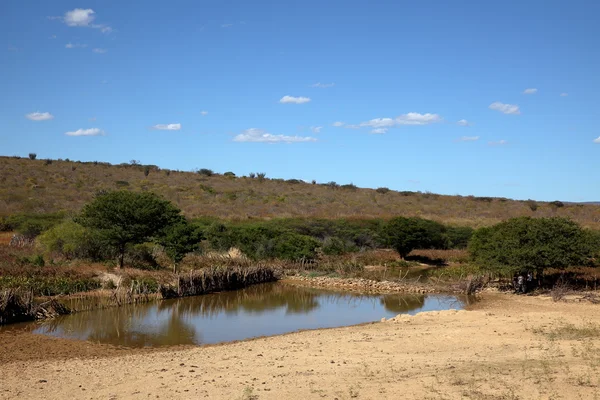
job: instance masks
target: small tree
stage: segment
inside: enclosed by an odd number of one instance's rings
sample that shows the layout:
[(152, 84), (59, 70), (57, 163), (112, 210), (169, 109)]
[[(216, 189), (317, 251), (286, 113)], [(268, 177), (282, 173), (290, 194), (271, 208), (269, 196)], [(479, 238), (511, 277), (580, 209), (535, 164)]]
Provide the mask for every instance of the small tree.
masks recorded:
[(177, 265), (182, 261), (186, 254), (195, 251), (199, 248), (200, 242), (203, 238), (203, 236), (199, 228), (190, 224), (184, 220), (181, 222), (173, 225), (165, 229), (164, 235), (159, 239), (159, 243), (163, 245), (167, 254), (173, 262), (173, 272), (177, 272)]
[(28, 157), (29, 157), (30, 160), (35, 160), (37, 156), (37, 154), (35, 153), (29, 153)]
[(481, 228), (475, 232), (469, 244), (469, 250), (474, 261), (482, 267), (501, 274), (510, 274), (523, 270), (535, 271), (539, 273), (548, 268), (564, 269), (570, 266), (578, 266), (592, 263), (595, 251), (596, 240), (592, 235), (585, 231), (576, 223), (568, 219), (555, 217), (551, 218), (541, 218), (521, 217), (511, 219), (491, 227)]
[(403, 259), (413, 250), (417, 249), (448, 248), (448, 239), (446, 235), (445, 228), (442, 224), (433, 221), (415, 217), (408, 218), (404, 217), (398, 217), (391, 220), (384, 226), (383, 231), (387, 245), (396, 250)]
[(150, 171), (150, 167), (148, 166), (144, 166), (144, 176), (147, 177), (149, 175)]
[(209, 177), (213, 176), (214, 174), (214, 173), (211, 169), (203, 168), (197, 171), (198, 174), (203, 175)]
[(127, 244), (137, 244), (152, 240), (153, 238), (161, 236), (167, 228), (184, 220), (178, 209), (169, 202), (150, 192), (138, 193), (123, 191), (101, 193), (90, 203), (85, 206), (76, 221), (84, 226), (98, 230), (107, 243), (115, 248), (118, 254), (119, 266), (121, 269)]
[(526, 202), (531, 211), (535, 212), (538, 208), (538, 203), (535, 201), (530, 199), (526, 201)]
[(256, 176), (259, 182), (263, 182), (266, 178), (266, 173), (262, 172), (261, 173), (257, 173)]

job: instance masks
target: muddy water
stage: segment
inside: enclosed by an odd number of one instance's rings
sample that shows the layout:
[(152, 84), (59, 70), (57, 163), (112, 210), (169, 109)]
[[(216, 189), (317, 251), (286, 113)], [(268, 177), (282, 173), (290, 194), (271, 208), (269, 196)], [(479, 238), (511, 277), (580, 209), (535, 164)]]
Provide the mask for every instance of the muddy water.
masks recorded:
[(454, 296), (435, 295), (419, 296), (355, 294), (294, 286), (282, 283), (271, 283), (252, 286), (243, 290), (219, 293), (73, 314), (43, 323), (30, 326), (34, 333), (133, 347), (218, 343), (255, 337), (281, 334), (298, 330), (344, 326), (380, 320), (383, 316), (387, 318), (403, 313), (413, 314), (421, 311), (459, 309), (464, 307), (468, 299)]

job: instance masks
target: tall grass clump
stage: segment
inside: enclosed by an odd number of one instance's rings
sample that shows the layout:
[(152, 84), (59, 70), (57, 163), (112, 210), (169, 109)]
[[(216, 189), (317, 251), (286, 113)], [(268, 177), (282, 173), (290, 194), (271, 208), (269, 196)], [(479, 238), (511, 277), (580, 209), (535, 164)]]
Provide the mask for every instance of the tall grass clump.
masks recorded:
[(160, 291), (164, 298), (170, 298), (200, 295), (220, 291), (233, 290), (240, 289), (255, 284), (270, 282), (275, 281), (277, 277), (275, 270), (269, 267), (264, 266), (244, 267), (235, 266), (233, 267), (212, 267), (190, 272), (178, 276), (176, 286), (161, 286)]

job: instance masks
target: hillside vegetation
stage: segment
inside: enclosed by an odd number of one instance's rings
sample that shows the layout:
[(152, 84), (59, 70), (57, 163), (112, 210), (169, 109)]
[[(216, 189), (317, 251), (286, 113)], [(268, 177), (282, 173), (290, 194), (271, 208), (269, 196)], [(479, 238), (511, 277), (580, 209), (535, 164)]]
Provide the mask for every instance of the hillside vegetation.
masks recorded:
[(115, 165), (99, 162), (76, 162), (64, 160), (42, 160), (14, 157), (0, 157), (0, 216), (5, 215), (78, 211), (99, 192), (115, 190), (148, 191), (156, 193), (177, 205), (188, 218), (211, 216), (225, 219), (278, 218), (389, 218), (397, 216), (416, 216), (454, 225), (488, 226), (509, 218), (522, 216), (543, 217), (557, 216), (570, 218), (586, 227), (600, 229), (600, 206), (554, 202), (518, 201), (501, 198), (462, 196), (449, 196), (426, 193), (390, 190), (386, 188), (364, 189), (346, 183), (308, 183), (298, 180), (271, 179), (260, 173), (238, 178), (231, 173), (218, 174), (206, 169), (190, 172), (167, 170), (152, 165), (126, 164)]

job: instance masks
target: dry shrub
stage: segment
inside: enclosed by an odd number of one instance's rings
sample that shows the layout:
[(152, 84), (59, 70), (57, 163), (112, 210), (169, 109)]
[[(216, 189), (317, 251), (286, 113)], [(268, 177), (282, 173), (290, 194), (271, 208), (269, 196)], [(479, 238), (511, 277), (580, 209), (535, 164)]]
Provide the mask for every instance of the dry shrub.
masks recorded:
[(558, 281), (551, 290), (550, 293), (552, 300), (555, 302), (562, 300), (564, 297), (572, 291), (571, 287), (566, 282), (560, 281)]

